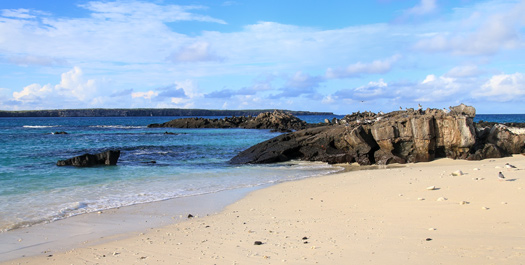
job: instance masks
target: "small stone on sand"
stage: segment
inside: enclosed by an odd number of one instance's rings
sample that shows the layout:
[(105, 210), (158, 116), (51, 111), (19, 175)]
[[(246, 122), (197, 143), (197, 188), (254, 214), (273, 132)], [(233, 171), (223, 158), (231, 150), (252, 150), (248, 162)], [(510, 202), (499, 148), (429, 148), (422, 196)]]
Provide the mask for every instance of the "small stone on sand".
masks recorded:
[(418, 198), (419, 201), (422, 201), (426, 199), (419, 197), (421, 198)]
[(461, 205), (465, 205), (469, 203), (466, 201), (460, 201), (459, 205), (460, 204)]
[(490, 208), (486, 207), (482, 207), (483, 210), (488, 210)]
[(479, 168), (474, 168), (473, 170), (477, 171), (481, 170)]
[(255, 240), (254, 245), (261, 245), (264, 244), (260, 241), (256, 241)]
[(452, 176), (461, 176), (465, 174), (460, 170), (456, 170), (458, 171), (454, 171), (452, 174)]
[(436, 200), (439, 201), (445, 201), (448, 199), (444, 197), (440, 197)]
[(436, 188), (436, 186), (430, 186), (425, 189), (429, 190), (435, 190)]

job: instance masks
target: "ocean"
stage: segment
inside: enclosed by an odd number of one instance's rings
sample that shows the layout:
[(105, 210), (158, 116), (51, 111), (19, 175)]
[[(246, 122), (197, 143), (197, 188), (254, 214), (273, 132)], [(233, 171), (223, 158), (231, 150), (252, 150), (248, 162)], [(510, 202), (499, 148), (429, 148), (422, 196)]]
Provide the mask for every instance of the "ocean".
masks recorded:
[[(0, 231), (3, 232), (40, 223), (50, 222), (81, 214), (137, 204), (218, 192), (228, 190), (252, 187), (334, 173), (343, 169), (328, 164), (296, 161), (269, 165), (231, 165), (227, 162), (239, 152), (255, 144), (279, 135), (269, 130), (231, 129), (195, 129), (147, 128), (148, 124), (165, 122), (179, 117), (103, 117), (29, 118), (0, 118)], [(116, 166), (104, 166), (88, 168), (62, 167), (55, 166), (57, 161), (86, 153), (97, 153), (111, 149), (120, 149), (122, 154)], [(525, 115), (478, 115), (475, 120), (502, 122), (525, 122)], [(298, 116), (311, 124), (328, 119), (344, 117), (335, 115), (331, 116)], [(52, 134), (61, 130), (68, 134)]]

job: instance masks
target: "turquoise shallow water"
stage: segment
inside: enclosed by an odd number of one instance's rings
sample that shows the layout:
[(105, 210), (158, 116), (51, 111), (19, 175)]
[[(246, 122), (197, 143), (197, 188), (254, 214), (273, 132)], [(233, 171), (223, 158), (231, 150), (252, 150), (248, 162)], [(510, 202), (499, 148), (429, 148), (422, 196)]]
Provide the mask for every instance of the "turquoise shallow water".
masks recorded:
[[(53, 221), (75, 215), (112, 208), (179, 197), (218, 192), (224, 190), (261, 185), (325, 174), (339, 170), (322, 163), (307, 163), (297, 162), (274, 165), (250, 166), (233, 166), (227, 163), (229, 159), (239, 152), (257, 143), (279, 135), (266, 130), (226, 129), (196, 129), (146, 128), (147, 124), (165, 122), (174, 117), (95, 117), (91, 118), (0, 118), (0, 197), (0, 230), (4, 231), (37, 223)], [(57, 167), (55, 161), (87, 153), (97, 153), (110, 149), (121, 149), (121, 156), (117, 166), (85, 168)], [(69, 134), (52, 134), (62, 130)], [(158, 162), (154, 164), (143, 163), (152, 160)], [(166, 130), (175, 134), (165, 134)]]
[[(256, 165), (234, 166), (227, 163), (229, 159), (250, 146), (279, 135), (266, 130), (224, 129), (196, 129), (146, 128), (147, 124), (169, 121), (175, 117), (91, 117), (87, 118), (0, 118), (0, 231), (66, 218), (74, 215), (135, 204), (261, 185), (327, 174), (340, 170), (323, 163), (292, 162), (274, 165)], [(110, 149), (121, 149), (121, 156), (117, 166), (85, 168), (57, 167), (55, 161), (87, 153), (96, 153)], [(477, 120), (504, 122), (525, 122), (525, 115), (478, 115)], [(343, 116), (300, 116), (305, 120), (312, 123)], [(58, 131), (64, 131), (69, 134), (51, 134)], [(158, 162), (154, 164), (143, 163), (152, 160)], [(167, 131), (175, 134), (163, 134)]]

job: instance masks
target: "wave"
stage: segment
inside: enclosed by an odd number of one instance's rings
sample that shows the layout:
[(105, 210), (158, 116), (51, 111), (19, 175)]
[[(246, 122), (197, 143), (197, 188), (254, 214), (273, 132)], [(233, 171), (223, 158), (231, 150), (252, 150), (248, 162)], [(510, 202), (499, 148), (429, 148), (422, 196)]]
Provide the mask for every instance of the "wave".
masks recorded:
[(107, 128), (124, 129), (138, 129), (147, 128), (147, 126), (137, 126), (119, 125), (93, 125), (88, 127), (95, 128)]
[(45, 128), (60, 127), (60, 125), (25, 125), (21, 127), (25, 128)]

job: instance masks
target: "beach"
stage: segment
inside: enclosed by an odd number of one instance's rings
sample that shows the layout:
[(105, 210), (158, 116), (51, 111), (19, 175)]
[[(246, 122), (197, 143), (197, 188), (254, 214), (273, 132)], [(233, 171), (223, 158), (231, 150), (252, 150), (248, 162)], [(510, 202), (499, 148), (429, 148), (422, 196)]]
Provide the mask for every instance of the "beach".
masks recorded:
[[(4, 264), (523, 264), (525, 260), (525, 193), (523, 179), (525, 156), (515, 155), (511, 157), (473, 161), (441, 159), (426, 163), (407, 164), (389, 168), (352, 171), (282, 183), (252, 192), (228, 206), (220, 213), (189, 218), (181, 222), (105, 239), (103, 243), (84, 242), (82, 246), (60, 252), (49, 249), (40, 255), (8, 261)], [(505, 169), (505, 163), (514, 164), (518, 169)], [(505, 176), (505, 180), (498, 180), (500, 170)]]

